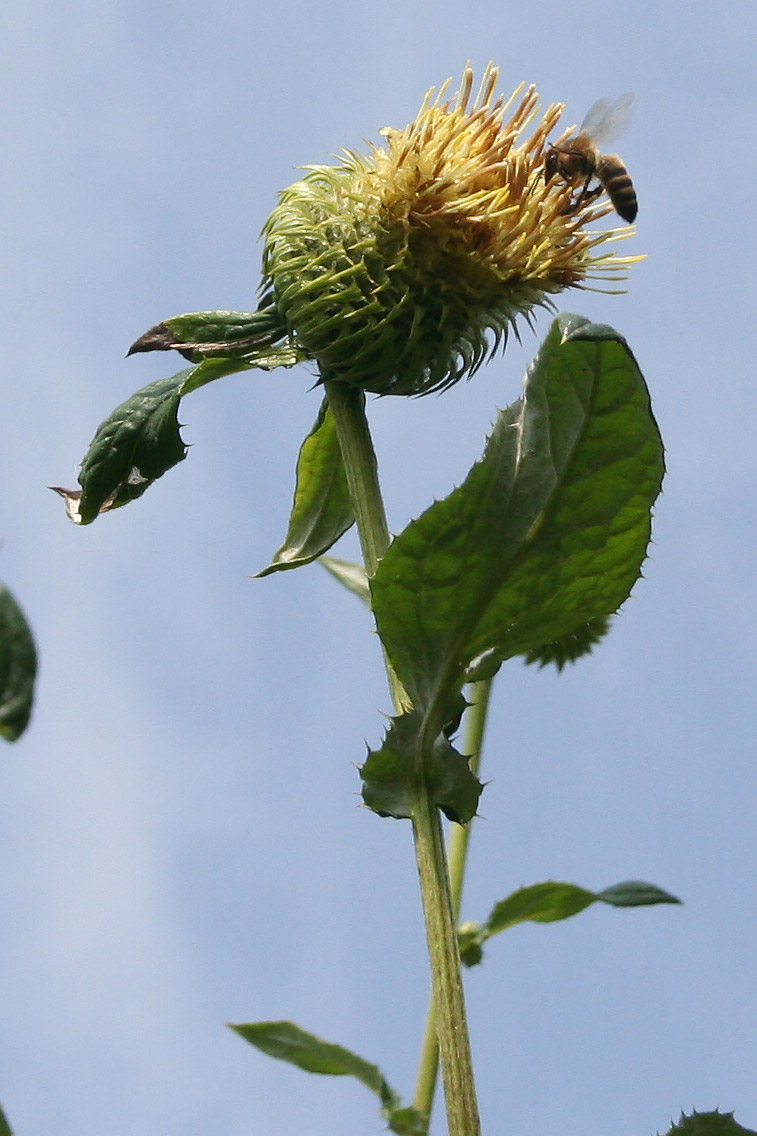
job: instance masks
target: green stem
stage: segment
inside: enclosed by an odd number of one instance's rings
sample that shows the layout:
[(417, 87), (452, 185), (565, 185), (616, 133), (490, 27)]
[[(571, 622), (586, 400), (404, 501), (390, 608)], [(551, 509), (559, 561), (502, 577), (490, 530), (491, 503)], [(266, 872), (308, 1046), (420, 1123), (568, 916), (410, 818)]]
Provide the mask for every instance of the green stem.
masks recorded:
[(366, 571), (369, 577), (373, 576), (391, 541), (378, 479), (378, 466), (365, 412), (365, 397), (357, 388), (329, 379), (325, 384), (326, 395), (336, 428)]
[[(439, 812), (430, 800), (425, 782), (421, 780), (415, 790), (413, 808), (413, 831), (431, 967), (433, 997), (437, 1012), (437, 1032), (444, 1078), (449, 1136), (479, 1136), (480, 1130), (466, 1017), (454, 912)], [(390, 540), (378, 479), (377, 463), (364, 410), (364, 396), (357, 389), (328, 378), (324, 385), (337, 432), (366, 570), (369, 577), (374, 574)], [(398, 713), (410, 707), (408, 696), (387, 661), (387, 670), (395, 708)]]
[[(431, 802), (423, 786), (416, 794), (413, 812), (413, 826), (418, 872), (420, 881), (431, 967), (435, 1031), (444, 1083), (449, 1136), (480, 1136), (480, 1127), (465, 1006), (456, 928), (439, 810)], [(431, 1100), (427, 1110), (419, 1110), (430, 1117)]]
[[(414, 1101), (415, 1107), (427, 1117), (431, 1114), (436, 1087), (439, 1063), (439, 1044), (437, 1038), (436, 1016), (433, 996), (429, 1005), (419, 1064)], [(463, 752), (470, 755), (470, 768), (476, 775), (479, 771), (492, 679), (472, 684), (468, 691), (469, 707), (466, 716), (466, 729), (463, 748)], [(467, 825), (452, 824), (449, 839), (447, 856), (449, 871), (452, 908), (455, 926), (459, 926), (464, 879), (472, 822)]]

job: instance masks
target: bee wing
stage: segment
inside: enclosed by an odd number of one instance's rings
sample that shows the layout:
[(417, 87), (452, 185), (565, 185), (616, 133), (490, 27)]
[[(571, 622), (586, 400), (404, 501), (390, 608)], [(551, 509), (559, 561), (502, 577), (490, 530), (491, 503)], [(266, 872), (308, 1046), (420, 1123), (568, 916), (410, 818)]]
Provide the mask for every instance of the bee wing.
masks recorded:
[(629, 92), (621, 96), (617, 100), (600, 99), (591, 106), (581, 125), (580, 131), (587, 134), (595, 143), (602, 143), (620, 134), (629, 124), (635, 97), (633, 93)]

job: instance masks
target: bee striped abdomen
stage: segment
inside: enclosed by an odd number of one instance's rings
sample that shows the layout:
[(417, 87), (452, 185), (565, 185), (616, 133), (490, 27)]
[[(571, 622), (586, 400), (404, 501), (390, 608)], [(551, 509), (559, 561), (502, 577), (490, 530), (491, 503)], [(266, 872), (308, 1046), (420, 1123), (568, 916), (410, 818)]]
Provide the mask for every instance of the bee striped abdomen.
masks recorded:
[(597, 175), (609, 197), (616, 211), (623, 220), (629, 223), (633, 222), (637, 214), (638, 208), (637, 196), (631, 179), (621, 159), (616, 155), (602, 155), (597, 167)]

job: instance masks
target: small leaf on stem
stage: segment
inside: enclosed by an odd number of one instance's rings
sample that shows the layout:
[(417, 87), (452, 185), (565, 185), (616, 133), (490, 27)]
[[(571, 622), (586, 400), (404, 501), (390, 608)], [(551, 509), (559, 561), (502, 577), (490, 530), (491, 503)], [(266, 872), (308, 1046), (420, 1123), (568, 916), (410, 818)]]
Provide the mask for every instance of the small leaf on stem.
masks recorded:
[(520, 888), (494, 906), (485, 924), (466, 923), (458, 931), (462, 962), (469, 967), (481, 962), (483, 944), (489, 938), (521, 922), (532, 921), (545, 923), (564, 920), (579, 913), (595, 902), (601, 902), (618, 907), (631, 907), (660, 904), (681, 904), (678, 898), (656, 886), (642, 881), (630, 881), (614, 885), (599, 892), (594, 892), (570, 883), (549, 881)]
[[(419, 766), (417, 747), (423, 743), (423, 719), (420, 711), (414, 710), (393, 719), (381, 750), (371, 751), (360, 771), (363, 781), (362, 795), (365, 804), (380, 815), (409, 820), (413, 813), (414, 788)], [(483, 787), (469, 766), (469, 759), (455, 750), (443, 732), (436, 737), (431, 755), (422, 766), (431, 801), (451, 820), (464, 825), (475, 816), (479, 798)]]
[(268, 567), (257, 573), (257, 577), (263, 577), (277, 571), (291, 569), (310, 563), (328, 550), (354, 523), (354, 518), (341, 453), (332, 415), (325, 399), (321, 405), (317, 420), (303, 443), (298, 456), (295, 494), (286, 538)]
[(334, 557), (322, 556), (318, 561), (325, 569), (347, 589), (355, 594), (369, 607), (371, 602), (368, 577), (364, 567), (357, 563)]
[(339, 1045), (327, 1042), (287, 1021), (270, 1021), (234, 1025), (230, 1027), (246, 1040), (268, 1055), (288, 1062), (310, 1073), (353, 1076), (379, 1097), (384, 1118), (389, 1124), (390, 1130), (402, 1136), (426, 1136), (427, 1122), (415, 1109), (402, 1106), (398, 1094), (390, 1087), (378, 1067)]

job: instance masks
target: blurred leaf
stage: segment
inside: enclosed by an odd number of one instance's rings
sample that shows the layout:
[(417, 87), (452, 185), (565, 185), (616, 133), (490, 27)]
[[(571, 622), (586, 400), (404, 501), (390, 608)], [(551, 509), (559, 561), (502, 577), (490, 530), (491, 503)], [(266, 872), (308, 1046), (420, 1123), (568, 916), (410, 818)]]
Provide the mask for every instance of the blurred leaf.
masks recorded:
[(697, 1112), (695, 1109), (689, 1117), (682, 1113), (678, 1123), (671, 1126), (666, 1136), (757, 1136), (754, 1130), (746, 1129), (736, 1122), (733, 1113), (721, 1113), (717, 1110), (713, 1112)]
[(256, 574), (259, 579), (275, 571), (295, 568), (309, 563), (323, 554), (352, 526), (354, 520), (341, 453), (332, 415), (324, 398), (315, 423), (300, 449), (297, 465), (295, 494), (286, 539), (269, 566)]
[(0, 1136), (14, 1136), (9, 1125), (2, 1108), (0, 1108)]
[(371, 599), (367, 573), (362, 565), (342, 559), (326, 556), (321, 556), (319, 562), (336, 579), (346, 588), (355, 594), (370, 608)]
[[(414, 710), (393, 719), (381, 749), (370, 752), (360, 771), (363, 782), (362, 796), (365, 804), (381, 816), (408, 819), (412, 816), (412, 806), (418, 761), (418, 747), (422, 742), (423, 718), (418, 711)], [(432, 802), (451, 820), (464, 825), (475, 816), (482, 785), (469, 767), (469, 760), (453, 748), (443, 732), (437, 736), (431, 756), (425, 763), (426, 779)]]
[(32, 634), (24, 614), (9, 591), (0, 584), (0, 735), (8, 741), (15, 741), (22, 735), (28, 724), (32, 708), (37, 667), (37, 656)]
[[(394, 540), (370, 585), (379, 633), (397, 673), (415, 703), (433, 717), (463, 682), (492, 675), (503, 660), (519, 653), (545, 659), (559, 642), (565, 655), (590, 647), (587, 625), (595, 634), (625, 600), (640, 572), (650, 534), (650, 509), (659, 491), (663, 470), (662, 446), (644, 381), (624, 340), (611, 329), (571, 315), (556, 320), (528, 373), (523, 398), (499, 414), (483, 456), (460, 487), (426, 511)], [(484, 664), (484, 668), (464, 670), (474, 659)]]
[(288, 1062), (308, 1072), (331, 1075), (349, 1075), (356, 1078), (380, 1098), (382, 1113), (391, 1130), (404, 1136), (425, 1136), (428, 1124), (415, 1109), (402, 1107), (397, 1094), (388, 1084), (378, 1068), (343, 1047), (324, 1041), (287, 1020), (234, 1025), (230, 1026), (246, 1040), (268, 1055)]
[(459, 939), (462, 961), (469, 966), (477, 965), (481, 960), (483, 943), (492, 936), (521, 922), (532, 921), (545, 923), (567, 919), (579, 913), (595, 902), (601, 902), (618, 907), (632, 907), (660, 904), (680, 904), (680, 900), (652, 884), (641, 881), (630, 881), (611, 886), (599, 892), (593, 892), (573, 884), (548, 881), (519, 889), (494, 906), (485, 924), (467, 923), (460, 928)]
[(651, 884), (641, 881), (627, 881), (607, 888), (596, 894), (597, 900), (617, 907), (629, 907), (653, 905), (664, 903), (680, 904), (681, 900), (674, 896)]

